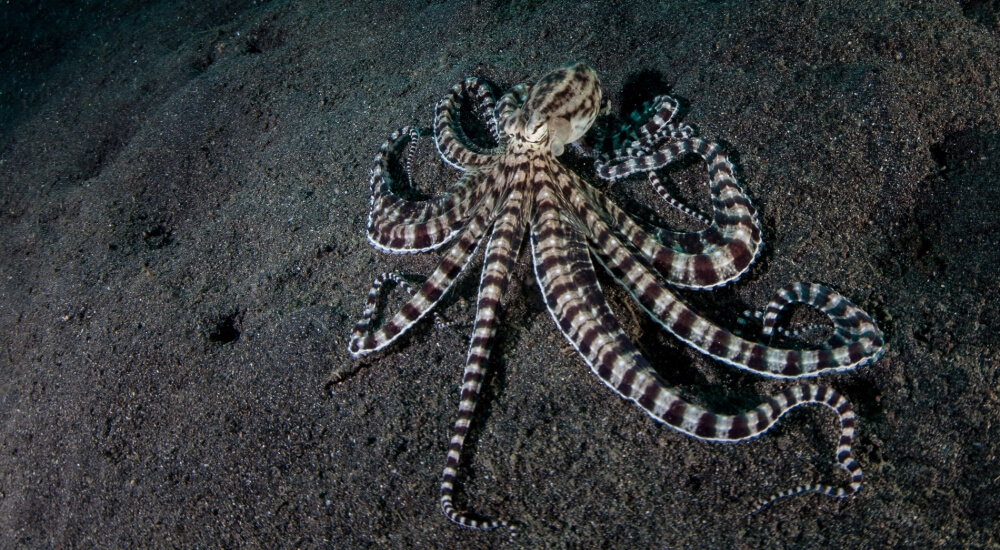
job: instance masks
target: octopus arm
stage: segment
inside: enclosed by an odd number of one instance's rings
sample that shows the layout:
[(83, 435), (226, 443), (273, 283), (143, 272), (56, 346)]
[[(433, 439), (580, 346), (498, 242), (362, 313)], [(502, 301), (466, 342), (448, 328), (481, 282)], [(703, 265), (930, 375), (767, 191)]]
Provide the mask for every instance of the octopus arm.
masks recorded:
[(541, 208), (531, 231), (531, 242), (536, 274), (548, 310), (559, 328), (602, 382), (622, 397), (635, 403), (654, 419), (688, 435), (704, 440), (737, 441), (755, 437), (767, 430), (789, 410), (810, 403), (825, 405), (838, 413), (841, 426), (841, 435), (836, 455), (836, 464), (850, 474), (850, 481), (841, 486), (812, 483), (779, 493), (759, 503), (759, 508), (778, 498), (809, 491), (840, 497), (855, 493), (862, 482), (862, 469), (851, 455), (855, 418), (850, 402), (828, 386), (813, 384), (798, 384), (767, 398), (757, 407), (738, 415), (719, 415), (686, 401), (663, 381), (620, 328), (599, 287), (583, 233), (564, 222), (552, 206)]
[[(452, 166), (462, 171), (486, 167), (494, 162), (497, 155), (502, 152), (503, 146), (496, 113), (496, 104), (492, 91), (486, 83), (476, 78), (468, 78), (452, 87), (436, 106), (434, 122), (434, 136), (437, 149), (443, 160)], [(478, 145), (469, 137), (462, 125), (462, 105), (466, 104), (466, 99), (471, 100), (471, 109), (498, 146), (490, 148)]]
[(713, 323), (680, 300), (645, 262), (639, 260), (631, 247), (613, 234), (590, 235), (591, 247), (597, 258), (609, 272), (631, 295), (633, 299), (666, 329), (701, 352), (741, 369), (772, 377), (787, 378), (814, 376), (823, 372), (848, 370), (871, 361), (880, 354), (883, 346), (883, 335), (869, 315), (838, 293), (823, 285), (804, 283), (789, 285), (778, 292), (765, 311), (765, 331), (769, 336), (782, 309), (793, 303), (801, 303), (817, 308), (828, 316), (834, 327), (834, 333), (826, 342), (809, 349), (782, 348), (749, 341)]
[(434, 250), (451, 241), (468, 220), (493, 183), (496, 176), (480, 172), (467, 172), (446, 192), (426, 200), (409, 200), (400, 196), (397, 192), (403, 185), (394, 178), (390, 165), (413, 138), (411, 133), (405, 128), (394, 133), (382, 147), (376, 157), (372, 173), (371, 185), (372, 193), (367, 230), (370, 242), (381, 250), (396, 253), (408, 253)]
[(361, 317), (353, 330), (349, 345), (349, 352), (354, 356), (362, 356), (383, 348), (404, 334), (437, 305), (465, 269), (478, 246), (490, 222), (489, 218), (493, 211), (492, 200), (480, 207), (433, 272), (415, 294), (378, 330), (372, 330), (372, 321), (378, 302), (380, 291), (379, 285), (373, 285), (370, 291)]

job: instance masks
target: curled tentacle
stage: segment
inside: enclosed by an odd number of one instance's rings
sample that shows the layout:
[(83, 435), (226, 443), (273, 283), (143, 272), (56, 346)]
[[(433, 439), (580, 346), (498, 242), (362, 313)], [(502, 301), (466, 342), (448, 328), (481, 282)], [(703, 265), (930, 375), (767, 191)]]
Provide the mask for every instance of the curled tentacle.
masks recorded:
[[(712, 222), (711, 220), (699, 212), (694, 210), (672, 195), (662, 184), (655, 172), (648, 172), (648, 177), (650, 184), (657, 193), (667, 204), (683, 214), (695, 220), (705, 226), (710, 226)], [(663, 242), (661, 237), (660, 241)]]
[(690, 127), (676, 121), (679, 108), (677, 101), (668, 96), (659, 96), (631, 115), (632, 122), (606, 141), (615, 144), (614, 150), (595, 162), (595, 169), (602, 179), (613, 180), (640, 172), (650, 172), (650, 182), (661, 197), (684, 212), (699, 217), (696, 213), (678, 203), (660, 184), (653, 171), (693, 154), (701, 157), (706, 163), (710, 178), (709, 184), (713, 210), (707, 228), (696, 232), (680, 232), (654, 226), (652, 236), (598, 191), (594, 190), (594, 198), (610, 216), (603, 230), (616, 230), (627, 236), (630, 241), (668, 282), (675, 285), (700, 289), (708, 289), (724, 285), (740, 277), (754, 261), (760, 249), (761, 236), (756, 210), (734, 176), (735, 169), (724, 150), (716, 144), (694, 137)]
[(660, 95), (646, 102), (637, 110), (629, 115), (629, 120), (619, 128), (617, 132), (611, 133), (595, 127), (587, 137), (588, 146), (596, 152), (606, 155), (597, 162), (603, 163), (610, 159), (619, 158), (633, 151), (647, 151), (652, 149), (660, 142), (666, 139), (685, 139), (693, 135), (693, 128), (677, 121), (680, 106), (677, 100), (667, 95)]
[(826, 385), (800, 384), (789, 387), (768, 398), (758, 407), (738, 415), (717, 415), (684, 400), (661, 379), (622, 331), (600, 291), (583, 234), (562, 220), (555, 204), (540, 201), (538, 213), (532, 225), (531, 240), (536, 275), (548, 310), (563, 333), (602, 381), (615, 392), (638, 405), (654, 419), (688, 435), (701, 439), (720, 441), (738, 441), (758, 436), (769, 428), (789, 410), (810, 403), (822, 404), (837, 412), (841, 426), (841, 435), (836, 454), (837, 465), (851, 474), (850, 482), (842, 486), (810, 484), (776, 496), (766, 502), (798, 492), (813, 491), (839, 497), (854, 494), (862, 482), (862, 470), (851, 454), (855, 419), (849, 401)]
[(408, 331), (418, 321), (436, 306), (465, 268), (481, 240), (488, 223), (488, 216), (492, 209), (492, 204), (480, 208), (434, 271), (415, 294), (400, 309), (395, 315), (378, 330), (372, 330), (371, 323), (377, 302), (382, 282), (378, 278), (369, 293), (362, 316), (353, 329), (349, 345), (349, 352), (354, 356), (365, 355), (383, 348)]
[(703, 230), (694, 232), (679, 232), (657, 227), (653, 237), (643, 230), (616, 205), (602, 196), (598, 199), (615, 218), (617, 228), (671, 284), (698, 289), (708, 289), (723, 285), (739, 278), (755, 260), (760, 251), (761, 233), (756, 209), (733, 175), (735, 170), (724, 150), (716, 144), (695, 138), (681, 141), (673, 141), (656, 153), (638, 158), (647, 161), (645, 171), (657, 169), (690, 154), (697, 155), (705, 161), (708, 172), (712, 210), (710, 214), (711, 224)]
[[(738, 278), (751, 265), (759, 251), (760, 231), (755, 209), (734, 177), (734, 168), (724, 150), (716, 144), (693, 137), (693, 129), (677, 121), (679, 103), (669, 96), (659, 96), (631, 115), (632, 122), (608, 140), (617, 146), (594, 163), (600, 178), (614, 180), (639, 172), (648, 172), (651, 185), (669, 204), (694, 217), (706, 221), (707, 228), (696, 232), (680, 232), (653, 226), (654, 240), (633, 221), (625, 218), (617, 206), (601, 197), (601, 203), (618, 221), (617, 225), (671, 283), (682, 286), (705, 289), (723, 285)], [(710, 177), (710, 190), (713, 209), (709, 222), (702, 216), (681, 204), (667, 192), (653, 172), (690, 154), (698, 155), (706, 162)]]
[(399, 253), (421, 252), (435, 249), (452, 240), (469, 219), (470, 214), (488, 191), (490, 182), (484, 180), (487, 176), (477, 173), (465, 173), (445, 192), (426, 200), (408, 200), (397, 194), (405, 186), (412, 186), (407, 168), (410, 156), (408, 152), (403, 167), (407, 174), (406, 182), (399, 182), (393, 175), (393, 165), (399, 164), (404, 150), (412, 151), (419, 133), (414, 127), (405, 127), (394, 132), (381, 147), (374, 160), (371, 178), (371, 203), (367, 227), (368, 239), (379, 249), (390, 252)]
[[(611, 201), (600, 191), (569, 172), (562, 183), (578, 217), (586, 224), (596, 239), (605, 240), (605, 235), (620, 235), (672, 285), (698, 289), (708, 289), (724, 285), (739, 278), (755, 260), (760, 250), (761, 234), (756, 210), (733, 176), (734, 169), (723, 150), (715, 144), (696, 138), (671, 143), (662, 155), (663, 166), (687, 154), (696, 154), (705, 160), (710, 178), (710, 189), (713, 208), (712, 223), (700, 232), (677, 232), (655, 227), (655, 237), (638, 225), (626, 212)], [(584, 193), (572, 193), (573, 188), (582, 188)]]
[[(531, 85), (525, 84), (521, 84), (514, 87), (502, 96), (496, 107), (495, 116), (498, 128), (503, 128), (508, 118), (523, 104), (531, 89)], [(507, 136), (502, 136), (504, 140)]]
[(769, 308), (772, 318), (788, 303), (797, 302), (812, 305), (827, 315), (835, 327), (835, 332), (827, 341), (807, 349), (791, 349), (769, 346), (747, 340), (711, 322), (679, 299), (644, 262), (638, 261), (630, 246), (613, 234), (587, 235), (592, 249), (601, 263), (647, 312), (671, 333), (703, 353), (741, 369), (779, 378), (797, 378), (816, 375), (824, 372), (849, 370), (878, 358), (884, 344), (883, 335), (871, 317), (840, 294), (822, 285), (803, 283), (792, 284), (779, 291)]
[[(472, 170), (490, 165), (503, 150), (495, 109), (495, 101), (492, 91), (486, 83), (476, 78), (468, 78), (453, 87), (438, 103), (435, 111), (434, 128), (435, 143), (442, 159), (452, 166), (463, 171)], [(471, 99), (473, 111), (499, 146), (491, 148), (483, 148), (476, 144), (466, 133), (461, 120), (461, 109), (466, 98)]]

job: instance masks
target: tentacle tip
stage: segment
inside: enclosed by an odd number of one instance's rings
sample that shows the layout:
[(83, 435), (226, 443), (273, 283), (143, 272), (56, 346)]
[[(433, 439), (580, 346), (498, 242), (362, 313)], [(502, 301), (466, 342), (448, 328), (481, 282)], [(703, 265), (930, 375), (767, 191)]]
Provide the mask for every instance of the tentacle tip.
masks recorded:
[(816, 493), (835, 498), (847, 498), (852, 496), (857, 493), (860, 480), (844, 486), (838, 487), (822, 484), (810, 484), (798, 486), (793, 489), (783, 491), (776, 493), (765, 499), (760, 500), (748, 515), (756, 515), (762, 510), (778, 500), (806, 493)]
[(374, 350), (359, 348), (357, 349), (349, 349), (349, 355), (354, 359), (359, 359), (371, 353)]
[(798, 488), (773, 494), (767, 498), (759, 500), (748, 515), (752, 516), (757, 514), (777, 501), (801, 493), (801, 487)]
[(520, 532), (522, 526), (521, 522), (515, 520), (499, 519), (494, 519), (492, 520), (488, 520), (484, 528), (487, 530), (507, 530), (511, 539), (516, 538)]
[(748, 515), (751, 516), (757, 515), (759, 513), (773, 502), (774, 498), (770, 499), (763, 499), (757, 502), (754, 508), (750, 511)]
[(505, 520), (496, 519), (492, 520), (488, 520), (478, 528), (484, 531), (501, 531), (505, 529), (508, 531), (508, 535), (511, 540), (514, 540), (518, 535), (520, 531), (520, 525), (518, 522), (511, 520)]

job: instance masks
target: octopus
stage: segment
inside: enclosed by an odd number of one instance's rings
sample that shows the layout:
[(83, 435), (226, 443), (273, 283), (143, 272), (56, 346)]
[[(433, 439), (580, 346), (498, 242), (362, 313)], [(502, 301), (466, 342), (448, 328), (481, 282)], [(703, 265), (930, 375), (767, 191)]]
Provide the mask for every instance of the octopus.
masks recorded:
[[(443, 252), (434, 271), (414, 287), (395, 274), (381, 274), (372, 285), (361, 317), (352, 332), (348, 350), (356, 358), (387, 348), (435, 309), (485, 241), (484, 257), (471, 338), (462, 378), (459, 405), (440, 485), (440, 507), (447, 519), (461, 526), (485, 530), (506, 527), (514, 533), (518, 523), (459, 510), (454, 499), (464, 443), (476, 408), (498, 324), (498, 308), (525, 240), (545, 305), (560, 332), (605, 385), (661, 423), (700, 440), (736, 442), (761, 435), (789, 410), (809, 403), (833, 408), (840, 421), (840, 439), (836, 449), (836, 465), (847, 473), (847, 481), (838, 485), (811, 482), (760, 500), (758, 509), (781, 497), (812, 491), (840, 498), (856, 493), (864, 476), (851, 451), (856, 419), (848, 399), (827, 385), (805, 380), (823, 373), (848, 371), (877, 359), (883, 348), (883, 334), (869, 315), (842, 295), (818, 283), (795, 283), (784, 287), (754, 316), (762, 337), (750, 340), (711, 321), (678, 295), (678, 289), (714, 289), (738, 279), (759, 256), (762, 233), (756, 210), (734, 176), (734, 166), (720, 145), (697, 137), (691, 127), (678, 120), (678, 101), (664, 94), (647, 103), (617, 132), (596, 130), (594, 122), (608, 111), (597, 73), (586, 63), (576, 61), (553, 70), (535, 83), (515, 86), (497, 100), (487, 82), (471, 77), (452, 87), (436, 106), (433, 130), (405, 127), (393, 132), (377, 153), (371, 175), (371, 202), (367, 225), (367, 238), (378, 250), (390, 253)], [(628, 337), (608, 305), (598, 281), (595, 263), (604, 269), (652, 319), (683, 342), (711, 358), (765, 377), (795, 380), (751, 410), (735, 415), (719, 415), (688, 401), (666, 383)], [(593, 156), (596, 178), (608, 181), (644, 173), (660, 197), (698, 220), (698, 231), (677, 231), (631, 215), (558, 159), (572, 146), (577, 154)], [(699, 157), (707, 168), (712, 212), (698, 213), (670, 195), (655, 172), (690, 156)], [(444, 192), (431, 196), (413, 196), (409, 167), (417, 139), (432, 133), (439, 157), (461, 174)], [(778, 326), (779, 321), (794, 303), (826, 314), (818, 344)], [(376, 324), (376, 311), (386, 283), (400, 283), (410, 294), (392, 316)]]

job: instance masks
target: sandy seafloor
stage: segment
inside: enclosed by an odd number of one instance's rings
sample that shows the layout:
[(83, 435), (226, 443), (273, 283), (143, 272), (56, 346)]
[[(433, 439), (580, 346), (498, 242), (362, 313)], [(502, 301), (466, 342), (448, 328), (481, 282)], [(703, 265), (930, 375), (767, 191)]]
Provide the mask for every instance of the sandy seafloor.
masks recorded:
[[(1000, 548), (1000, 197), (1000, 7), (996, 0), (761, 2), (398, 1), (394, 2), (28, 2), (4, 2), (0, 85), (0, 548), (874, 548)], [(577, 58), (596, 67), (617, 117), (665, 89), (680, 97), (700, 135), (725, 143), (760, 214), (767, 248), (745, 277), (721, 291), (685, 295), (727, 327), (785, 283), (804, 280), (830, 284), (873, 314), (887, 335), (888, 350), (877, 364), (820, 378), (851, 398), (859, 415), (856, 455), (867, 476), (859, 495), (845, 500), (809, 495), (782, 500), (757, 515), (747, 514), (756, 500), (800, 482), (843, 480), (832, 464), (837, 423), (822, 406), (797, 409), (759, 439), (735, 444), (702, 442), (670, 430), (610, 392), (569, 348), (544, 308), (530, 266), (521, 264), (508, 294), (487, 388), (462, 468), (460, 501), (473, 510), (523, 522), (519, 539), (455, 528), (438, 511), (438, 484), (457, 401), (478, 277), (475, 266), (440, 310), (452, 327), (425, 323), (399, 345), (359, 363), (345, 349), (373, 277), (386, 269), (428, 274), (439, 256), (386, 256), (369, 245), (364, 235), (371, 158), (391, 130), (406, 124), (430, 125), (436, 100), (453, 84), (473, 74), (503, 90)], [(603, 286), (624, 327), (665, 378), (692, 400), (729, 414), (755, 405), (782, 385), (703, 358), (657, 327), (605, 276)], [(665, 209), (639, 178), (602, 186), (618, 202), (653, 217)], [(442, 189), (455, 174), (441, 167), (425, 140), (417, 160), (427, 190)], [(566, 161), (593, 182), (586, 160)], [(699, 164), (677, 176), (698, 182)], [(694, 204), (705, 199), (680, 182)]]

